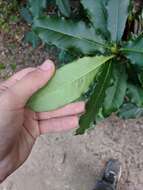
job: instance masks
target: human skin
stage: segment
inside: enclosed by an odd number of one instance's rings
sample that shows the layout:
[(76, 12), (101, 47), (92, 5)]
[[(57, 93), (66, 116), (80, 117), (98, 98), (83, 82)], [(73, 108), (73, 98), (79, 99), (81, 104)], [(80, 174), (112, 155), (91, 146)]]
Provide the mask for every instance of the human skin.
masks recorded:
[(47, 59), (40, 67), (36, 68), (27, 68), (17, 73), (9, 79), (1, 83), (0, 84), (0, 182), (4, 182), (2, 181), (13, 172), (20, 166), (21, 166), (28, 157), (37, 138), (41, 135), (47, 133), (65, 131), (72, 129), (78, 126), (79, 117), (85, 110), (85, 106), (84, 102), (79, 102), (70, 104), (62, 108), (49, 112), (38, 113), (34, 112), (26, 107), (26, 103), (31, 96), (39, 89), (47, 83), (49, 79), (53, 76), (55, 72), (55, 68), (53, 62)]

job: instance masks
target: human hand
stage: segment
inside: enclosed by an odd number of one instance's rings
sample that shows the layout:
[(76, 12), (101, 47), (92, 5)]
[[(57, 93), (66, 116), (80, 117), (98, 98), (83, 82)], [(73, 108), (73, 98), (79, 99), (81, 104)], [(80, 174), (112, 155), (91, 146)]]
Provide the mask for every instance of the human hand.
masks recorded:
[(32, 111), (25, 107), (26, 103), (31, 96), (39, 89), (46, 84), (48, 80), (52, 77), (55, 71), (54, 64), (50, 60), (46, 60), (44, 64), (37, 68), (28, 68), (21, 71), (16, 74), (6, 81), (0, 84), (0, 180), (1, 182), (9, 175), (21, 165), (27, 159), (38, 136), (39, 136), (48, 132), (56, 132), (68, 130), (74, 128), (78, 126), (78, 116), (84, 112), (85, 107), (84, 102), (73, 103), (66, 106), (57, 110), (49, 112), (37, 113)]

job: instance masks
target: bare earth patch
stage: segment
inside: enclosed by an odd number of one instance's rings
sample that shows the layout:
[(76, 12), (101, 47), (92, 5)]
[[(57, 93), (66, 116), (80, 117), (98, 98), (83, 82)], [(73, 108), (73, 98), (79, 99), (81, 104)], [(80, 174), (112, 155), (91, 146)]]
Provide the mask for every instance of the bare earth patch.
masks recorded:
[[(38, 140), (27, 162), (12, 175), (2, 184), (0, 186), (0, 190), (67, 190), (92, 190), (94, 186), (96, 179), (98, 179), (106, 161), (110, 158), (117, 158), (121, 161), (123, 168), (122, 178), (120, 184), (120, 190), (143, 190), (143, 119), (123, 121), (113, 116), (103, 123), (99, 125), (94, 129), (82, 136), (74, 136), (72, 132), (61, 134), (49, 134), (45, 136), (41, 136)], [(42, 46), (34, 50), (28, 45), (16, 42), (14, 44), (6, 42), (2, 36), (0, 38), (0, 56), (1, 58), (0, 63), (5, 65), (6, 69), (0, 71), (0, 79), (2, 80), (14, 73), (11, 64), (16, 63), (16, 71), (29, 66), (36, 66), (42, 63), (47, 58), (55, 59), (51, 52), (46, 52)]]
[(98, 179), (101, 171), (106, 161), (111, 157), (117, 158), (121, 161), (123, 169), (122, 177), (119, 190), (142, 190), (143, 184), (143, 120), (132, 120), (124, 122), (114, 117), (112, 117), (101, 125), (97, 126), (95, 130), (90, 131), (89, 133), (82, 136), (75, 136), (71, 133), (61, 134), (50, 134), (39, 138), (34, 148), (30, 157), (24, 165), (11, 176), (1, 185), (0, 190), (32, 190), (30, 189), (39, 190), (92, 190), (94, 186), (96, 179)]

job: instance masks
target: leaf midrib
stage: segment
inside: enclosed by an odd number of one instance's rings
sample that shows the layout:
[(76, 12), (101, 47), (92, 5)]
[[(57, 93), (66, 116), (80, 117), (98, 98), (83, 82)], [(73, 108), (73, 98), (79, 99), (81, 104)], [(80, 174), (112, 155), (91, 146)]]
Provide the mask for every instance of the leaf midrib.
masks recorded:
[[(79, 78), (77, 78), (68, 82), (61, 86), (64, 87), (73, 83), (75, 83), (75, 81), (79, 80), (86, 76), (87, 75), (88, 75), (93, 72), (94, 72), (98, 69), (100, 69), (98, 68), (103, 64), (105, 64), (103, 63), (99, 65), (98, 66), (98, 67), (94, 68), (96, 69), (91, 70), (88, 72), (85, 73), (87, 74), (81, 74), (83, 75)], [(50, 94), (55, 93), (59, 91), (59, 88), (58, 90), (56, 86), (55, 88), (56, 90), (53, 89), (50, 93), (49, 91), (48, 94)], [(96, 74), (97, 73), (95, 73), (95, 74)], [(58, 84), (58, 86), (59, 86), (59, 85)]]
[[(82, 75), (82, 76), (73, 80), (69, 80), (68, 79), (69, 83), (68, 82), (63, 85), (64, 86), (68, 85), (66, 84), (71, 84), (75, 82), (76, 81), (81, 79), (87, 75), (88, 75), (93, 72), (94, 72), (100, 68), (98, 67), (100, 67), (104, 64), (110, 59), (114, 56), (109, 57), (105, 62), (103, 62), (99, 63), (98, 66), (97, 66), (93, 69), (92, 69), (89, 71), (83, 74)], [(54, 90), (52, 91), (56, 92), (59, 90)], [(59, 83), (58, 86), (60, 85)], [(56, 86), (55, 88), (57, 88)], [(96, 73), (95, 72), (95, 74), (96, 74)]]
[(121, 48), (120, 51), (135, 52), (136, 53), (143, 53), (143, 50), (137, 50), (133, 48), (129, 49), (131, 48)]
[(100, 42), (95, 41), (94, 39), (92, 40), (89, 39), (85, 37), (80, 37), (76, 35), (75, 37), (74, 35), (59, 31), (60, 30), (54, 30), (53, 28), (49, 28), (48, 26), (43, 27), (45, 26), (36, 26), (36, 27), (47, 30), (57, 33), (59, 33), (59, 34), (67, 36), (78, 39), (79, 40), (87, 40), (89, 42), (100, 45), (100, 46), (105, 47), (105, 44), (104, 44)]
[[(46, 30), (49, 30), (53, 32), (58, 33), (64, 36), (67, 36), (78, 39), (79, 40), (85, 40), (91, 43), (101, 45), (99, 46), (106, 47), (105, 45), (99, 42), (91, 40), (87, 38), (83, 37), (83, 38), (69, 34), (58, 31), (59, 30), (56, 31), (52, 29), (46, 28)], [(61, 38), (62, 38), (62, 37), (61, 36)]]
[(117, 22), (115, 23), (117, 23), (115, 27), (115, 28), (116, 32), (115, 30), (116, 34), (116, 40), (118, 40), (118, 31), (119, 19), (118, 20), (119, 16), (119, 0), (118, 2), (118, 6), (116, 6), (117, 10), (117, 15), (116, 20)]

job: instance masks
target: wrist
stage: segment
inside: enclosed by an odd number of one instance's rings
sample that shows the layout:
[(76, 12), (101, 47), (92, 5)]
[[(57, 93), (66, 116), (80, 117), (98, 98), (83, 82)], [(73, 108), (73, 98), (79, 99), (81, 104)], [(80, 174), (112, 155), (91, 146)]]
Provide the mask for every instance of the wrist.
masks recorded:
[(1, 183), (11, 174), (15, 171), (18, 166), (17, 163), (17, 155), (16, 157), (15, 153), (13, 148), (9, 153), (10, 154), (7, 154), (4, 158), (0, 160), (0, 183)]

